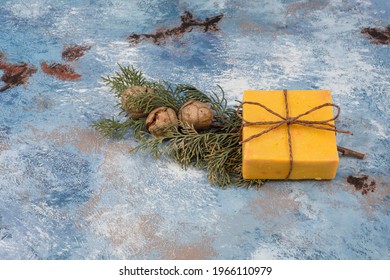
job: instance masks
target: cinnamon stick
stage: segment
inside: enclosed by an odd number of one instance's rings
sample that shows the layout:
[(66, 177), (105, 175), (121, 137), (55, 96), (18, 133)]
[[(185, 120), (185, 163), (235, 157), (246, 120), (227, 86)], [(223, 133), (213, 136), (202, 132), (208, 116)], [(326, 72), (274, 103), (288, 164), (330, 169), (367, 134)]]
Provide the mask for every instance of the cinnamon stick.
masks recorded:
[(342, 153), (343, 156), (348, 156), (355, 157), (359, 159), (364, 159), (366, 155), (355, 151), (350, 149), (345, 148), (340, 146), (337, 146), (337, 150)]

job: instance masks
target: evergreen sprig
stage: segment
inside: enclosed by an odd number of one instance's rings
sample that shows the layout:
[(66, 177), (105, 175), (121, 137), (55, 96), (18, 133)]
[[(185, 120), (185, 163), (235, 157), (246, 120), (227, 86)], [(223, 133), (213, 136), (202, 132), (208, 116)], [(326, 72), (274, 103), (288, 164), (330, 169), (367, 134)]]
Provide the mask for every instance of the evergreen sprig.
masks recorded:
[(136, 120), (129, 118), (122, 122), (113, 118), (104, 118), (92, 123), (92, 126), (101, 134), (106, 137), (117, 139), (122, 139), (131, 128), (134, 134), (138, 140), (139, 136), (139, 133), (145, 129), (145, 118), (141, 118)]
[(177, 113), (182, 105), (185, 101), (185, 97), (183, 95), (178, 89), (173, 87), (169, 82), (162, 82), (150, 83), (146, 86), (154, 90), (152, 92), (144, 93), (137, 96), (126, 96), (126, 104), (132, 104), (133, 107), (138, 108), (144, 108), (145, 112), (149, 112), (155, 108), (166, 106), (172, 108)]
[(108, 76), (102, 78), (105, 83), (111, 87), (111, 89), (117, 97), (120, 97), (124, 89), (137, 85), (141, 85), (142, 86), (146, 84), (146, 80), (141, 71), (137, 70), (132, 66), (122, 66), (118, 64), (120, 71), (116, 72), (114, 76)]
[[(260, 180), (243, 180), (242, 175), (242, 151), (240, 142), (240, 134), (241, 120), (237, 115), (237, 109), (228, 107), (223, 89), (219, 87), (219, 92), (212, 91), (209, 95), (190, 85), (180, 84), (175, 86), (165, 81), (159, 82), (152, 82), (147, 80), (140, 71), (131, 66), (119, 66), (120, 71), (111, 77), (102, 78), (119, 99), (126, 88), (136, 86), (142, 86), (154, 89), (144, 94), (126, 96), (126, 104), (130, 104), (136, 108), (142, 108), (146, 114), (154, 109), (163, 106), (172, 108), (177, 113), (182, 105), (186, 102), (193, 99), (210, 104), (214, 114), (213, 122), (210, 128), (199, 131), (190, 126), (179, 123), (179, 127), (167, 127), (163, 136), (153, 136), (146, 131), (145, 124), (145, 118), (136, 119), (128, 118), (122, 122), (114, 119), (102, 119), (92, 124), (103, 136), (115, 138), (123, 138), (129, 130), (132, 130), (135, 137), (138, 141), (139, 145), (132, 149), (132, 152), (143, 151), (148, 151), (156, 157), (169, 156), (184, 168), (193, 166), (207, 170), (209, 180), (216, 185), (223, 187), (230, 185), (253, 187), (260, 187), (264, 182)], [(126, 113), (122, 108), (121, 114)]]

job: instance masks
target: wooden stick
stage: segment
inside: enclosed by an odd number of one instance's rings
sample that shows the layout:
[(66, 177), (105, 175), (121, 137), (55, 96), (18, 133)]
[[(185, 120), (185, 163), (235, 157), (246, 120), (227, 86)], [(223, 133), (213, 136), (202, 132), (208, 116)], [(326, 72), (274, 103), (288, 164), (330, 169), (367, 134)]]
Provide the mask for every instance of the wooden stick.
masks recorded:
[(366, 155), (349, 149), (339, 146), (337, 146), (337, 150), (342, 153), (343, 156), (350, 156), (355, 157), (359, 159), (364, 159)]

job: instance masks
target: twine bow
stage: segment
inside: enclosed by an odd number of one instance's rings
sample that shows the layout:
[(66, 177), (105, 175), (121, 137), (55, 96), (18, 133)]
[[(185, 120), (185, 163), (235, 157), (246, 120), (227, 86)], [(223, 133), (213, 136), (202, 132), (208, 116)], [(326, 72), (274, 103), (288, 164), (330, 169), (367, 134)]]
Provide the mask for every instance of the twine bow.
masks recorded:
[[(241, 132), (244, 127), (248, 126), (259, 125), (273, 125), (265, 130), (240, 141), (240, 144), (247, 142), (253, 139), (261, 136), (285, 124), (287, 125), (288, 142), (289, 150), (289, 160), (290, 164), (288, 173), (285, 179), (289, 179), (292, 172), (293, 166), (293, 157), (291, 136), (290, 127), (292, 125), (300, 125), (316, 129), (325, 130), (352, 135), (352, 132), (349, 131), (336, 129), (335, 125), (330, 123), (338, 118), (340, 113), (340, 108), (338, 105), (331, 103), (325, 103), (321, 105), (315, 107), (305, 112), (294, 117), (290, 117), (289, 112), (289, 107), (287, 95), (287, 91), (285, 88), (283, 91), (284, 96), (286, 116), (284, 117), (274, 111), (268, 107), (260, 103), (256, 102), (251, 102), (247, 101), (240, 104), (237, 111), (237, 115), (242, 121)], [(258, 106), (264, 109), (273, 115), (274, 115), (281, 119), (277, 121), (263, 121), (253, 122), (245, 120), (239, 113), (239, 109), (243, 107), (244, 104), (249, 104)], [(308, 120), (302, 120), (301, 118), (325, 107), (333, 107), (337, 109), (336, 115), (332, 118), (325, 120), (312, 121)]]

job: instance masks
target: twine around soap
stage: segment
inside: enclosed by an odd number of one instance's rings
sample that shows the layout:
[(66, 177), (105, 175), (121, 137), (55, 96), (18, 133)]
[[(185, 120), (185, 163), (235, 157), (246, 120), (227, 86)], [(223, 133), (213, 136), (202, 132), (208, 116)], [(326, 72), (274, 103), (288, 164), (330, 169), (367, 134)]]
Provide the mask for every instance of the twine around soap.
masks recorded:
[[(273, 125), (265, 130), (240, 141), (240, 144), (250, 141), (255, 138), (259, 137), (285, 124), (287, 125), (288, 142), (289, 150), (289, 170), (287, 175), (285, 179), (289, 179), (293, 169), (293, 156), (291, 135), (290, 128), (291, 125), (300, 125), (316, 129), (325, 130), (352, 135), (352, 132), (344, 130), (337, 129), (335, 125), (334, 125), (329, 122), (335, 121), (339, 116), (340, 114), (340, 108), (338, 105), (331, 103), (324, 103), (294, 117), (290, 117), (288, 100), (287, 96), (288, 94), (286, 89), (284, 89), (283, 92), (285, 104), (285, 117), (282, 116), (263, 104), (256, 102), (245, 101), (240, 104), (237, 109), (237, 113), (238, 117), (242, 120), (242, 123), (240, 131), (242, 132), (242, 129), (247, 126), (264, 125)], [(277, 121), (263, 121), (253, 122), (245, 120), (239, 112), (242, 108), (244, 104), (256, 105), (264, 109), (273, 115), (274, 115), (281, 119)], [(337, 109), (336, 115), (332, 118), (325, 120), (312, 121), (308, 120), (301, 120), (301, 118), (325, 107), (333, 107)]]

